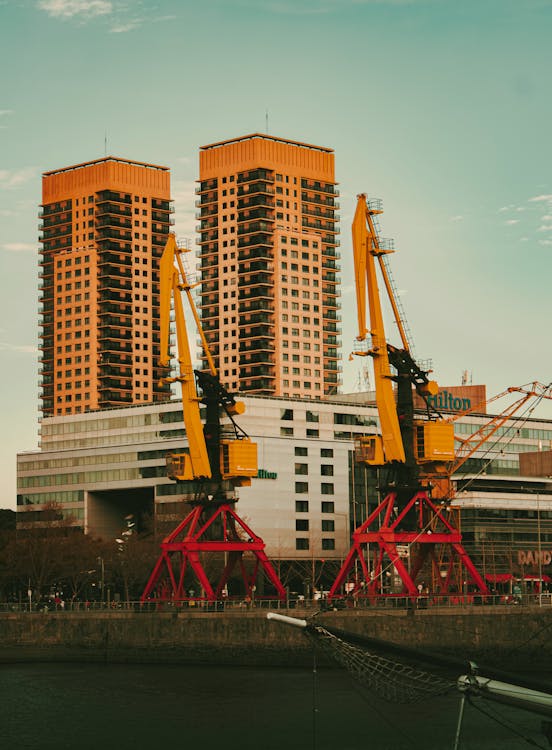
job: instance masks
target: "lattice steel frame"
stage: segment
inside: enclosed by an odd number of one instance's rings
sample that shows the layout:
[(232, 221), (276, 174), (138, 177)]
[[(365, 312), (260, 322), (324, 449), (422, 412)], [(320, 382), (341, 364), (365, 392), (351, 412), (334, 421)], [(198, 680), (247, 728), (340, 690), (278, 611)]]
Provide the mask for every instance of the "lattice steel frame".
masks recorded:
[[(438, 582), (439, 594), (451, 594), (455, 585), (457, 592), (463, 590), (454, 579), (454, 568), (460, 563), (462, 571), (467, 572), (467, 579), (484, 595), (489, 594), (489, 590), (463, 546), (461, 533), (446, 516), (447, 510), (445, 505), (436, 505), (424, 490), (416, 493), (400, 511), (396, 511), (397, 492), (389, 493), (367, 519), (353, 534), (353, 544), (328, 595), (328, 599), (344, 597), (345, 584), (350, 583), (351, 587), (347, 594), (354, 596), (364, 595), (372, 597), (393, 596), (419, 596), (416, 580), (425, 562), (429, 559)], [(381, 582), (385, 554), (402, 580), (403, 590), (398, 594), (387, 594), (383, 592)], [(417, 552), (408, 570), (397, 549), (397, 545), (416, 545)], [(416, 527), (407, 531), (400, 529), (411, 511), (415, 511)], [(367, 556), (368, 544), (375, 563), (371, 572)], [(446, 566), (444, 577), (441, 569)], [(441, 554), (437, 557), (437, 547)]]
[[(222, 503), (211, 509), (197, 504), (186, 517), (161, 543), (161, 553), (141, 597), (142, 602), (216, 601), (223, 599), (223, 592), (235, 568), (240, 569), (246, 597), (264, 598), (254, 591), (258, 576), (261, 569), (277, 592), (269, 598), (286, 599), (286, 592), (264, 550), (265, 544), (238, 515), (230, 503)], [(200, 557), (205, 552), (225, 554), (225, 564), (221, 575), (214, 582), (210, 579)], [(191, 596), (185, 589), (185, 577), (190, 568), (194, 575), (201, 593)], [(244, 553), (252, 553), (255, 559), (252, 572), (248, 572), (243, 560)], [(221, 532), (219, 539), (210, 539), (217, 525)]]

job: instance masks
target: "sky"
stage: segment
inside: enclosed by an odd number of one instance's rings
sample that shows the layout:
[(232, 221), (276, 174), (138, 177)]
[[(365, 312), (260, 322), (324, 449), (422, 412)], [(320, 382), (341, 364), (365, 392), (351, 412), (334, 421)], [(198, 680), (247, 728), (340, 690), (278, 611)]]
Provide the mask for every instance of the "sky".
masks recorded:
[[(198, 148), (208, 143), (257, 132), (334, 148), (340, 193), (344, 391), (364, 390), (366, 360), (348, 361), (356, 330), (350, 226), (358, 192), (383, 199), (382, 234), (395, 240), (396, 254), (389, 259), (419, 359), (432, 360), (435, 378), (444, 386), (460, 384), (464, 370), (474, 384), (486, 383), (489, 395), (536, 380), (548, 384), (552, 379), (552, 357), (550, 344), (552, 221), (552, 83), (552, 0), (201, 0), (0, 0), (0, 419), (0, 507), (16, 507), (16, 452), (38, 448), (38, 217), (42, 172), (110, 155), (170, 166), (177, 235), (195, 240), (195, 182), (198, 176)], [(398, 345), (394, 326), (388, 324), (388, 339)]]

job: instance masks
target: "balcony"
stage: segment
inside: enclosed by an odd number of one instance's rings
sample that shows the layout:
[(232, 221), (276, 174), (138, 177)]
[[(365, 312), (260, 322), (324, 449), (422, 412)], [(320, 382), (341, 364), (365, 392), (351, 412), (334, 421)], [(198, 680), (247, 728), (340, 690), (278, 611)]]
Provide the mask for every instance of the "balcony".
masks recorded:
[(302, 190), (306, 190), (312, 192), (316, 192), (326, 194), (331, 194), (337, 196), (339, 195), (339, 191), (334, 184), (328, 183), (321, 183), (321, 182), (309, 179), (301, 179), (301, 186)]
[(333, 231), (333, 224), (327, 221), (328, 220), (323, 221), (319, 219), (310, 219), (303, 214), (302, 223), (302, 228), (315, 229), (322, 231)]
[(171, 200), (155, 198), (152, 198), (152, 209), (160, 210), (165, 212), (172, 213), (174, 212), (174, 202)]
[(247, 234), (251, 234), (257, 232), (265, 232), (271, 234), (273, 231), (273, 220), (268, 220), (271, 222), (263, 221), (249, 221), (245, 224), (239, 225), (237, 230), (238, 236)]
[(106, 240), (121, 241), (131, 242), (132, 238), (132, 231), (123, 231), (119, 229), (111, 228), (105, 228), (97, 231), (96, 237), (98, 241)]
[(102, 351), (107, 352), (132, 353), (132, 346), (130, 342), (125, 343), (121, 343), (113, 339), (104, 339), (102, 346)]
[(105, 203), (97, 207), (96, 214), (96, 219), (112, 216), (118, 216), (131, 217), (132, 213), (130, 205), (110, 203)]
[[(211, 192), (202, 193), (201, 198), (195, 201), (195, 207), (199, 208), (218, 201), (218, 191), (209, 191)], [(198, 192), (196, 189), (196, 195)]]
[(245, 238), (240, 236), (238, 243), (238, 249), (240, 250), (256, 246), (262, 246), (268, 248), (273, 249), (273, 243), (270, 234), (260, 234), (253, 237)]
[(241, 277), (248, 274), (255, 273), (260, 271), (272, 273), (274, 272), (274, 264), (272, 260), (256, 259), (252, 260), (244, 260), (242, 264), (240, 264), (239, 269), (238, 276)]
[(117, 266), (107, 263), (99, 267), (99, 278), (100, 280), (108, 278), (108, 282), (111, 278), (116, 279), (132, 279), (132, 270), (129, 268), (124, 270), (121, 266)]
[(274, 316), (266, 313), (260, 312), (255, 313), (239, 314), (239, 327), (252, 327), (261, 324), (274, 325)]
[(155, 210), (152, 210), (151, 215), (152, 220), (160, 222), (164, 224), (170, 224), (171, 218), (168, 211), (164, 212)]
[(252, 274), (252, 278), (240, 277), (238, 282), (238, 286), (240, 290), (240, 299), (244, 298), (245, 295), (242, 295), (241, 290), (248, 287), (254, 287), (268, 285), (268, 286), (273, 285), (273, 275), (269, 275), (265, 273), (256, 272)]
[(112, 264), (120, 266), (132, 266), (132, 257), (130, 251), (123, 253), (120, 251), (116, 253), (108, 251), (101, 254), (98, 261), (98, 265), (100, 269), (107, 264)]
[(265, 351), (270, 352), (274, 352), (275, 350), (274, 338), (249, 336), (245, 337), (240, 335), (239, 353)]
[[(132, 290), (132, 285), (130, 281), (125, 282), (121, 281), (117, 278), (113, 278), (106, 274), (100, 287), (100, 299), (102, 301), (112, 301), (111, 296), (103, 295), (101, 293), (108, 289), (115, 290), (121, 290), (131, 292)], [(122, 297), (123, 300), (127, 301), (130, 297)]]
[(256, 207), (263, 207), (273, 209), (274, 207), (274, 198), (267, 193), (259, 194), (248, 194), (244, 198), (240, 198), (237, 203), (237, 207), (239, 211)]
[(259, 298), (263, 298), (271, 300), (274, 300), (274, 292), (272, 284), (262, 284), (257, 287), (252, 287), (246, 292), (240, 292), (239, 299), (239, 303), (249, 300), (258, 300)]
[(211, 242), (218, 239), (219, 235), (218, 229), (214, 230), (211, 230), (201, 233), (201, 239), (198, 244), (202, 245), (203, 244)]
[(50, 228), (57, 227), (64, 224), (71, 224), (72, 220), (72, 213), (65, 211), (60, 214), (51, 216), (50, 218), (45, 218), (42, 223), (42, 230)]
[(274, 305), (272, 302), (265, 300), (258, 300), (251, 302), (247, 307), (241, 304), (242, 300), (240, 299), (239, 311), (238, 311), (240, 315), (244, 315), (248, 313), (260, 310), (269, 312), (274, 311)]
[(260, 194), (275, 195), (275, 190), (274, 186), (267, 183), (262, 182), (258, 182), (253, 184), (238, 186), (237, 194), (239, 199), (246, 195)]
[(196, 232), (205, 232), (209, 230), (214, 229), (218, 227), (218, 216), (215, 215), (213, 218), (201, 221), (201, 223), (196, 226)]
[(199, 186), (195, 189), (196, 194), (200, 194), (206, 192), (211, 191), (217, 188), (217, 178), (211, 178), (211, 179), (200, 182)]
[(307, 192), (303, 191), (301, 194), (301, 199), (303, 202), (312, 204), (316, 205), (327, 206), (335, 209), (339, 209), (340, 205), (333, 197), (329, 197), (323, 194), (317, 193), (311, 194)]
[(239, 185), (260, 180), (271, 182), (274, 182), (274, 171), (260, 168), (244, 172), (239, 174), (237, 178), (237, 184)]
[(237, 219), (238, 225), (258, 219), (265, 219), (271, 222), (274, 222), (274, 212), (272, 209), (264, 208), (255, 208), (238, 212), (238, 217)]
[(118, 204), (126, 204), (128, 205), (132, 203), (132, 196), (129, 194), (115, 192), (115, 191), (106, 190), (96, 193), (96, 204), (99, 205), (111, 202)]
[(132, 228), (132, 223), (130, 218), (120, 218), (122, 214), (117, 215), (109, 213), (111, 214), (98, 214), (96, 217), (96, 226), (100, 228), (107, 227), (118, 227), (130, 229)]
[(39, 216), (42, 217), (51, 216), (58, 213), (69, 211), (72, 207), (72, 200), (67, 200), (65, 201), (56, 203), (48, 204), (43, 205), (39, 210)]

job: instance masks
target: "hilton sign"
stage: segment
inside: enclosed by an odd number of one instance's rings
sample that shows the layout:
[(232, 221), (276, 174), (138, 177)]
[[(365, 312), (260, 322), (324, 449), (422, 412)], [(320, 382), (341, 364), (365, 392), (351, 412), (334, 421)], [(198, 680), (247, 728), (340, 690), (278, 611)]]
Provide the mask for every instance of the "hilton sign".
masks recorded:
[(466, 411), (471, 409), (471, 399), (457, 397), (445, 390), (438, 392), (436, 395), (427, 397), (427, 403), (437, 409), (442, 410)]

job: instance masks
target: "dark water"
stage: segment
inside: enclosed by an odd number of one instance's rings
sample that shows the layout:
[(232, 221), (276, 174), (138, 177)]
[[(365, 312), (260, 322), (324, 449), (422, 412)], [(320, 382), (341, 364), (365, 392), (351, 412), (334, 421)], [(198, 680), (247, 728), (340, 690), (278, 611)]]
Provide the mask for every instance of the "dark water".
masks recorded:
[[(459, 703), (456, 695), (413, 706), (404, 707), (374, 700), (367, 691), (358, 687), (345, 671), (320, 669), (314, 678), (313, 669), (266, 669), (136, 665), (112, 665), (37, 664), (0, 666), (0, 747), (5, 748), (103, 750), (177, 749), (226, 750), (257, 748), (261, 750), (287, 750), (298, 748), (309, 750), (452, 750)], [(518, 749), (530, 746), (522, 739), (468, 705), (463, 726), (461, 750)], [(549, 746), (540, 731), (541, 719), (525, 712), (486, 703), (482, 706), (545, 749)]]

